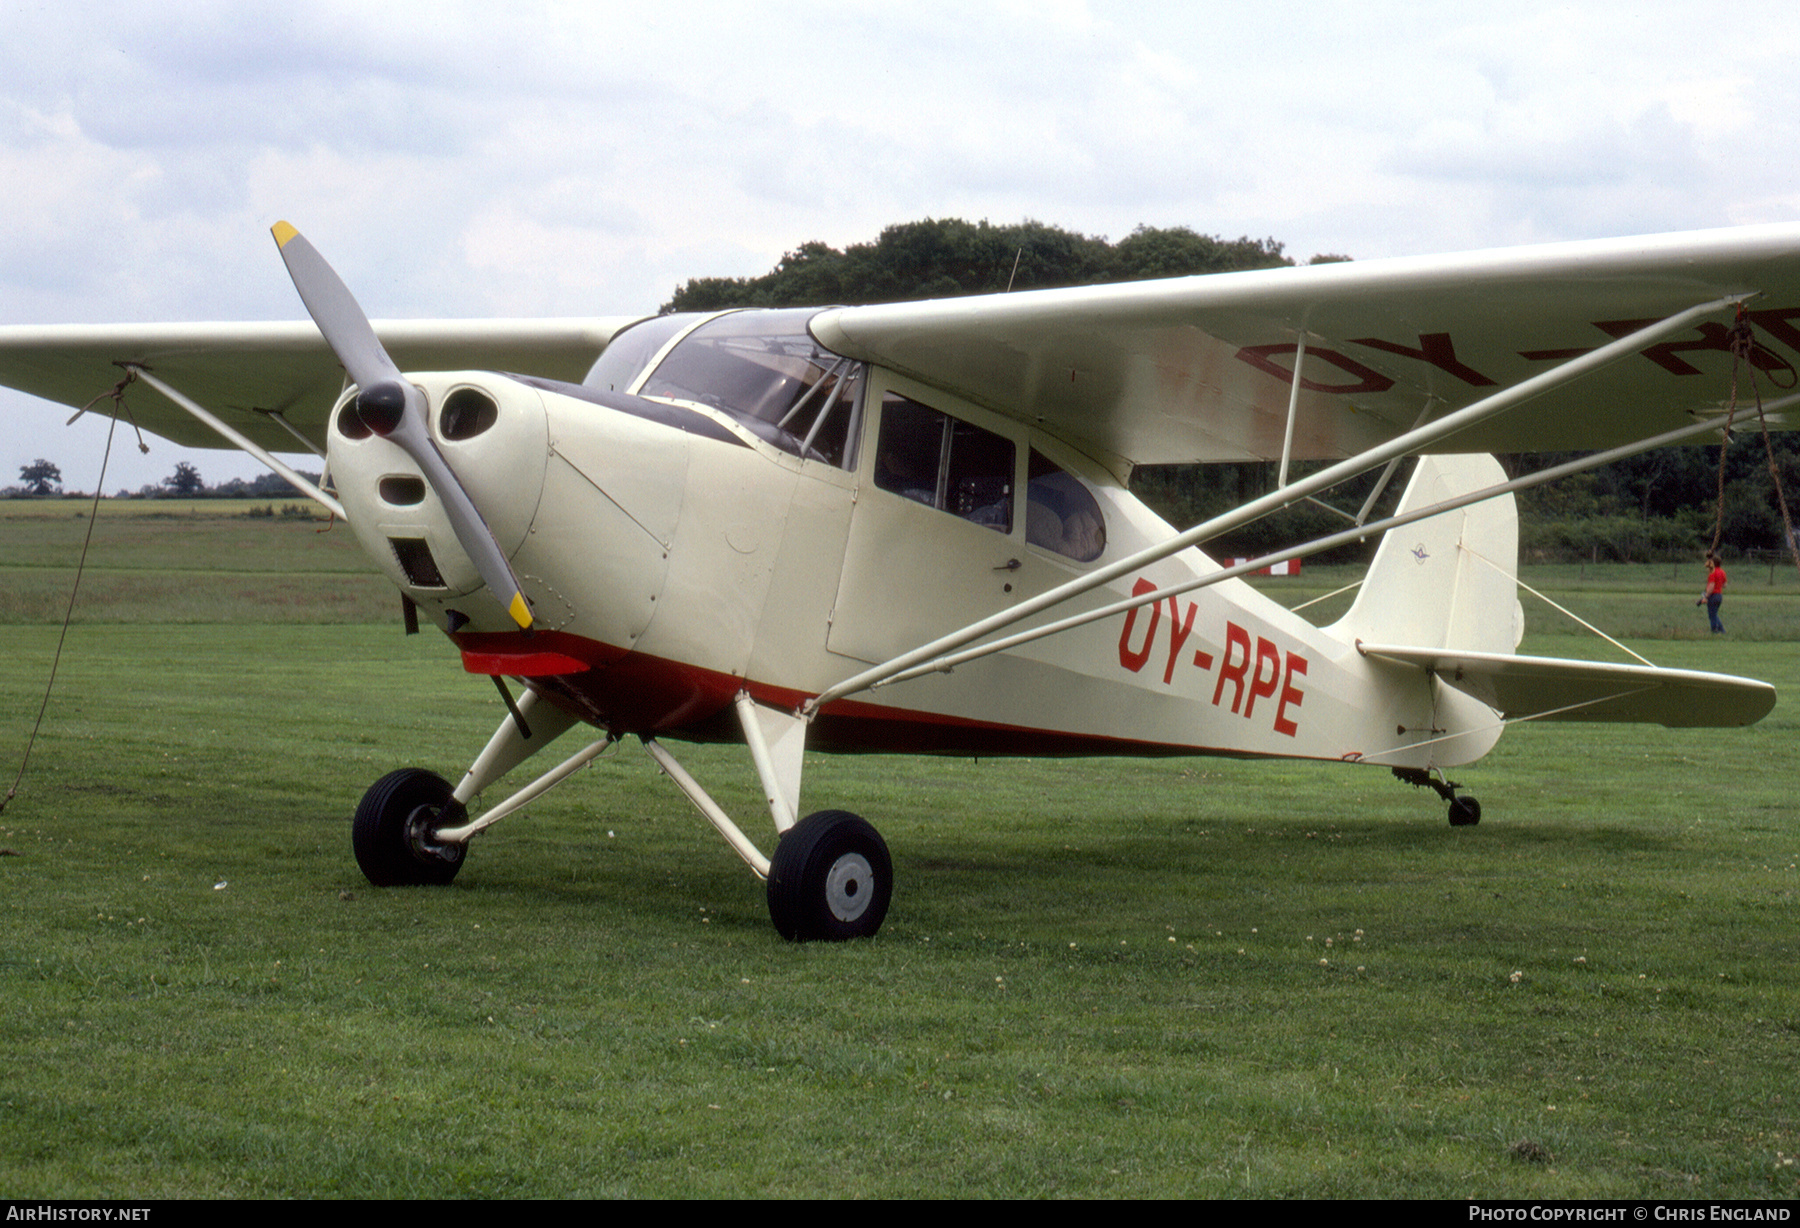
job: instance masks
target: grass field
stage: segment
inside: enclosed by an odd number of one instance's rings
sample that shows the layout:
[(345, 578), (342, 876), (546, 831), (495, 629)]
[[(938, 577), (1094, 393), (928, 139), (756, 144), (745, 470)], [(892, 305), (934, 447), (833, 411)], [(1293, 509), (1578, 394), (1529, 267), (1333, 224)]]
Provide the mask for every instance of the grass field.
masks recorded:
[[(405, 762), (457, 774), (500, 716), (496, 698), (434, 636), (402, 637), (391, 592), (370, 578), (342, 527), (201, 516), (148, 523), (105, 515), (92, 557), (119, 587), (88, 587), (22, 792), (1, 815), (0, 1185), (10, 1197), (706, 1195), (1781, 1197), (1800, 1196), (1795, 899), (1800, 852), (1789, 774), (1797, 719), (1787, 702), (1749, 731), (1522, 725), (1460, 778), (1484, 801), (1481, 827), (1449, 829), (1438, 801), (1375, 770), (1215, 761), (808, 759), (808, 797), (876, 820), (894, 850), (899, 893), (881, 936), (850, 946), (788, 946), (768, 926), (759, 886), (634, 746), (597, 764), (482, 840), (451, 889), (372, 890), (348, 852), (347, 817), (368, 782)], [(1525, 577), (1664, 664), (1742, 673), (1800, 687), (1793, 577), (1733, 576), (1726, 642), (1706, 640), (1692, 577), (1592, 569)], [(10, 780), (41, 697), (62, 606), (0, 613), (0, 767)], [(63, 519), (12, 519), (0, 504), (0, 583), (54, 585), (69, 562)], [(730, 748), (693, 748), (682, 758), (740, 818), (759, 813), (754, 776)], [(1614, 658), (1613, 651), (1531, 612), (1529, 651)], [(254, 604), (279, 575), (298, 575), (296, 603)], [(178, 616), (152, 614), (157, 592), (184, 595)], [(1336, 586), (1319, 571), (1283, 599)]]
[[(352, 623), (390, 620), (398, 608), (398, 595), (373, 569), (345, 524), (313, 519), (308, 501), (159, 500), (154, 502), (103, 500), (89, 551), (76, 620), (82, 622), (164, 623), (265, 622)], [(62, 622), (88, 524), (90, 500), (0, 500), (0, 624)], [(246, 515), (251, 510), (290, 508), (307, 514), (267, 517)]]

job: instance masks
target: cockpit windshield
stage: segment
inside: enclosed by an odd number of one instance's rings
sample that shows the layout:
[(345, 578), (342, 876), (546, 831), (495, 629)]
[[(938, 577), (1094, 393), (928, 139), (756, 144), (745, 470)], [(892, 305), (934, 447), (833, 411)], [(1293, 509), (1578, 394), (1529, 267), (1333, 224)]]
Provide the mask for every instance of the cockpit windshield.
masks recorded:
[(806, 324), (816, 309), (732, 312), (704, 324), (680, 341), (637, 390), (638, 395), (687, 401), (723, 411), (773, 445), (796, 456), (850, 468), (854, 463), (855, 420), (861, 408), (863, 365), (823, 350), (807, 331)]
[(676, 313), (649, 318), (632, 325), (612, 338), (583, 381), (585, 387), (605, 392), (629, 393), (645, 368), (668, 341), (702, 317), (694, 313)]

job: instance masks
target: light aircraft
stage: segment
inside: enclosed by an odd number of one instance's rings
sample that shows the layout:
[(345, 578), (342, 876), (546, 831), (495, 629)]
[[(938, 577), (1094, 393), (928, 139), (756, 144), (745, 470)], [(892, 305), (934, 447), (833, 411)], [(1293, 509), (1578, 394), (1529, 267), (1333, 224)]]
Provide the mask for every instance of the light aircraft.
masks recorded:
[[(766, 884), (771, 920), (791, 940), (871, 936), (887, 914), (894, 878), (884, 839), (860, 816), (800, 807), (804, 750), (1031, 755), (1216, 755), (1372, 764), (1441, 794), (1454, 824), (1476, 823), (1480, 807), (1443, 773), (1486, 754), (1509, 719), (1626, 720), (1721, 727), (1756, 722), (1775, 702), (1769, 685), (1717, 674), (1521, 656), (1513, 489), (1491, 452), (1603, 449), (1578, 466), (1677, 442), (1718, 441), (1726, 431), (1734, 329), (1745, 360), (1766, 375), (1800, 362), (1800, 226), (1763, 227), (862, 307), (583, 319), (369, 322), (342, 280), (286, 222), (273, 233), (312, 322), (0, 328), (0, 382), (67, 405), (84, 405), (129, 373), (162, 396), (129, 401), (136, 422), (179, 443), (243, 447), (347, 523), (399, 592), (410, 631), (423, 616), (505, 697), (508, 713), (458, 784), (405, 767), (374, 782), (351, 823), (356, 861), (375, 885), (449, 883), (474, 837), (628, 735), (636, 738)], [(1370, 520), (1374, 496), (1338, 534), (1238, 566), (1220, 568), (1197, 545), (1286, 503), (1419, 456), (1394, 515)], [(1280, 460), (1279, 489), (1180, 534), (1127, 493), (1135, 464)], [(1332, 626), (1315, 627), (1236, 578), (1248, 570), (1376, 533), (1381, 542), (1353, 608)], [(676, 740), (745, 744), (779, 837), (768, 858), (667, 749)], [(596, 729), (588, 744), (478, 816), (472, 806), (494, 782), (576, 726)], [(269, 453), (299, 442), (326, 458), (317, 487)], [(1305, 478), (1289, 476), (1299, 460), (1329, 462)]]

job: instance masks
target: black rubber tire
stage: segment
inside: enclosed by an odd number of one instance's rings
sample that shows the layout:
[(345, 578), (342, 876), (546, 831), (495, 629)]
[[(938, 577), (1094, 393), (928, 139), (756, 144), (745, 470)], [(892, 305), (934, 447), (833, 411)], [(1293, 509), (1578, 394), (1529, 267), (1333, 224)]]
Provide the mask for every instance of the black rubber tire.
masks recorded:
[(892, 897), (893, 875), (889, 851), (878, 831), (862, 818), (844, 811), (821, 811), (808, 816), (783, 834), (773, 857), (767, 883), (768, 912), (777, 932), (791, 941), (840, 941), (874, 936), (884, 921)]
[(447, 885), (454, 879), (464, 861), (465, 845), (436, 843), (430, 839), (431, 830), (453, 795), (451, 787), (442, 777), (419, 768), (397, 770), (381, 778), (364, 794), (352, 822), (352, 844), (357, 863), (370, 883), (376, 886)]
[(1451, 826), (1473, 826), (1479, 823), (1481, 815), (1480, 801), (1470, 795), (1452, 799), (1448, 808), (1448, 818)]

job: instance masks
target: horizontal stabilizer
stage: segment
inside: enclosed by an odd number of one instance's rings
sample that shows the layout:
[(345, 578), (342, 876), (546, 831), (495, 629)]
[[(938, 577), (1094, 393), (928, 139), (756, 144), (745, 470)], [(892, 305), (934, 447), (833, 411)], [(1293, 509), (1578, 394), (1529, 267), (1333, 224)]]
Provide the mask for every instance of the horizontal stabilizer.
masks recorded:
[(1550, 658), (1373, 644), (1357, 641), (1359, 651), (1368, 656), (1419, 667), (1512, 719), (1657, 723), (1671, 727), (1725, 727), (1752, 725), (1772, 709), (1777, 694), (1770, 684), (1750, 679), (1706, 672)]

